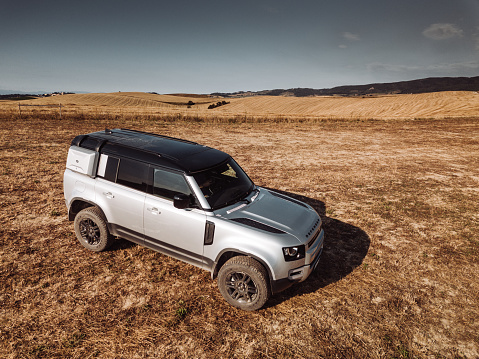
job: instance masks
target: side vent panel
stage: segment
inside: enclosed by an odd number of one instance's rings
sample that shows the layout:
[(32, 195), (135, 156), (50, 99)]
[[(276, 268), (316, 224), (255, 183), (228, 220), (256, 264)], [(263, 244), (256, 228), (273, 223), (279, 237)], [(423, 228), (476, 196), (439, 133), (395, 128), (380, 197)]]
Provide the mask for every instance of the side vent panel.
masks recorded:
[(213, 242), (214, 237), (215, 225), (213, 222), (207, 221), (206, 220), (205, 230), (204, 241), (204, 245), (211, 245)]

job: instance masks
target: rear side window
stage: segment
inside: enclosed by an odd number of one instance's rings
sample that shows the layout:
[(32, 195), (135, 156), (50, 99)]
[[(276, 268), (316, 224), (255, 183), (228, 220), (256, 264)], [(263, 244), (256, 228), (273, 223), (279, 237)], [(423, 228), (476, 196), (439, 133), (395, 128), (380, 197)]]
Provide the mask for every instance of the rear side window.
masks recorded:
[(115, 182), (116, 180), (117, 173), (118, 169), (119, 159), (114, 157), (103, 154), (100, 157), (98, 168), (98, 173), (97, 171), (98, 176), (110, 181)]
[(168, 199), (173, 200), (174, 196), (178, 194), (182, 194), (191, 195), (190, 189), (183, 175), (179, 173), (171, 172), (159, 169), (154, 169), (154, 173), (153, 192), (154, 195)]
[(116, 182), (123, 185), (127, 186), (131, 188), (146, 192), (147, 188), (148, 169), (149, 169), (148, 165), (143, 163), (127, 159), (122, 158), (119, 164), (117, 178)]

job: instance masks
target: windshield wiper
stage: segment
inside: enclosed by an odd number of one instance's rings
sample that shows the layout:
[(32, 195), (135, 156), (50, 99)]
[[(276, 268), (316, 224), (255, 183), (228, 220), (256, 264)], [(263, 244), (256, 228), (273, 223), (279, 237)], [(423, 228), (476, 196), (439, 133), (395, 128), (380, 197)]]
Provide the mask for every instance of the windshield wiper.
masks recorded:
[(257, 198), (260, 192), (259, 188), (256, 186), (254, 186), (253, 191), (257, 193), (256, 194), (252, 196), (251, 201), (252, 202)]
[(239, 197), (240, 200), (244, 200), (249, 203), (248, 204), (252, 202), (252, 201), (246, 199), (252, 192), (258, 190), (252, 185), (247, 191), (243, 193), (243, 195)]

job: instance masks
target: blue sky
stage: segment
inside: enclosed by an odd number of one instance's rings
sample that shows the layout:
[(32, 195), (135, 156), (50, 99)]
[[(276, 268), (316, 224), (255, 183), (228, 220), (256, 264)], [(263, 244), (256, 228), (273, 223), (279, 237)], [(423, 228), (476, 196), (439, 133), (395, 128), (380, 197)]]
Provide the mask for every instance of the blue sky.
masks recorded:
[(154, 91), (160, 93), (211, 93), (298, 87), (327, 88), (334, 86), (399, 81), (430, 77), (479, 76), (479, 0), (361, 0), (343, 0), (327, 1), (297, 0), (189, 1), (105, 0), (59, 1), (53, 0), (33, 1), (27, 0), (4, 3), (0, 12), (0, 90), (37, 91), (76, 91), (99, 92), (130, 91)]

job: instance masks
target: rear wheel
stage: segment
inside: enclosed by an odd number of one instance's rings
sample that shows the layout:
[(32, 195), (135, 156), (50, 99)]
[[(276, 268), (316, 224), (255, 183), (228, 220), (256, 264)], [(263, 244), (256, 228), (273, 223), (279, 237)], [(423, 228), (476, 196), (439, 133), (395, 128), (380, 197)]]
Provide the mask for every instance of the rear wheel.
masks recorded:
[(77, 238), (84, 247), (92, 251), (102, 251), (107, 249), (112, 243), (113, 239), (108, 230), (107, 223), (98, 207), (89, 207), (80, 211), (76, 216), (74, 222), (75, 233)]
[(228, 260), (221, 268), (218, 274), (218, 285), (220, 292), (228, 303), (235, 307), (248, 311), (252, 311), (260, 309), (266, 302), (271, 294), (269, 286), (268, 277), (265, 268), (257, 261), (251, 257), (241, 256), (237, 256)]

